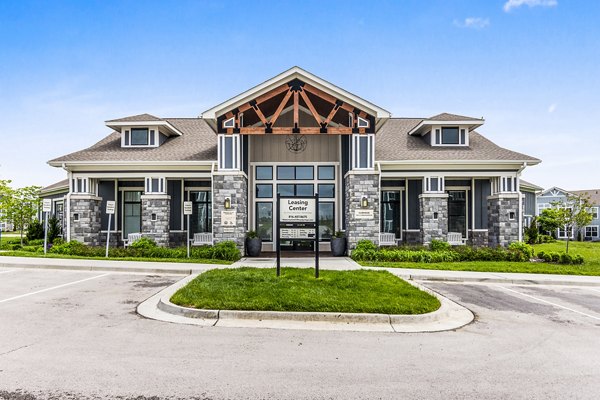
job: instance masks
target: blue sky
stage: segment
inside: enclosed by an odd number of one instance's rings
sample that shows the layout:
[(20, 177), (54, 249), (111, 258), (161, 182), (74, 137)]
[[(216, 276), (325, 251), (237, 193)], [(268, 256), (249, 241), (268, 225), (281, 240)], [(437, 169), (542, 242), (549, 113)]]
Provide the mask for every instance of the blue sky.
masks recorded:
[(544, 187), (557, 186), (567, 189), (599, 188), (600, 128), (593, 123), (600, 110), (600, 2), (579, 0), (333, 1), (118, 1), (0, 1), (0, 179), (12, 179), (17, 186), (34, 184), (47, 185), (65, 177), (63, 171), (46, 165), (47, 160), (89, 146), (111, 132), (103, 121), (144, 112), (164, 117), (190, 117), (295, 65), (299, 66), (389, 110), (397, 117), (426, 117), (445, 111), (487, 119), (480, 132), (500, 145), (543, 159), (543, 163), (526, 171), (523, 177)]

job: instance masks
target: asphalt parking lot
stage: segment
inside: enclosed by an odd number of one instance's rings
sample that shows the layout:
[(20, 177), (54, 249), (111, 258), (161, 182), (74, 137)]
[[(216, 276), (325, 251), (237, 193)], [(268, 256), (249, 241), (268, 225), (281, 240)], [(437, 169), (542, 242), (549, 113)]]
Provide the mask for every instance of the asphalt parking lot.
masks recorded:
[(0, 398), (40, 399), (53, 398), (187, 398), (210, 399), (235, 398), (301, 398), (305, 399), (356, 398), (420, 398), (461, 399), (514, 398), (539, 399), (598, 398), (600, 385), (600, 287), (589, 287), (443, 283), (422, 282), (427, 286), (471, 309), (476, 315), (476, 322), (456, 331), (424, 334), (400, 334), (361, 332), (333, 332), (227, 328), (178, 325), (145, 319), (136, 314), (135, 305), (182, 277), (177, 276), (47, 270), (0, 269)]

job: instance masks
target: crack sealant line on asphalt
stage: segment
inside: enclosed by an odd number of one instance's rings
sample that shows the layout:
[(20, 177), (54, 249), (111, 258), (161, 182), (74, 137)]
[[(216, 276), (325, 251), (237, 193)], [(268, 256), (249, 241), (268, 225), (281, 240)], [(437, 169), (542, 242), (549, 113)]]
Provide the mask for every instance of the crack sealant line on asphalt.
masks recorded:
[(110, 275), (110, 273), (106, 273), (92, 277), (83, 279), (67, 283), (44, 289), (24, 294), (1, 300), (0, 301), (2, 303), (14, 300), (45, 292), (53, 290), (80, 283), (103, 277)]
[(600, 321), (600, 317), (585, 313), (565, 306), (552, 302), (533, 296), (499, 285), (498, 287), (506, 290), (535, 300), (541, 302), (573, 312), (593, 319)]

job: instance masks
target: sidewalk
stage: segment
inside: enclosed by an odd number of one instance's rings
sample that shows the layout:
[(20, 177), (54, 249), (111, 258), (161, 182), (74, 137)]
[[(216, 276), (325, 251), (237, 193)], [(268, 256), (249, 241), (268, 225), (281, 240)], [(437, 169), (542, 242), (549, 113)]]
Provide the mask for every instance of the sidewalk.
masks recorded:
[[(209, 269), (222, 268), (234, 268), (246, 266), (260, 268), (275, 268), (275, 258), (243, 258), (239, 261), (231, 265), (184, 263), (122, 261), (106, 260), (88, 260), (72, 259), (16, 257), (0, 256), (0, 268), (24, 268), (55, 269), (135, 273), (168, 274), (190, 275), (203, 272)], [(397, 268), (362, 267), (349, 258), (345, 257), (327, 257), (320, 260), (320, 268), (335, 270), (351, 270), (363, 268), (378, 270), (386, 270), (395, 275), (410, 280), (425, 281), (465, 282), (563, 285), (586, 286), (600, 286), (600, 276), (556, 275), (546, 274), (505, 273), (417, 269)], [(314, 268), (314, 258), (282, 258), (281, 263), (282, 267)]]

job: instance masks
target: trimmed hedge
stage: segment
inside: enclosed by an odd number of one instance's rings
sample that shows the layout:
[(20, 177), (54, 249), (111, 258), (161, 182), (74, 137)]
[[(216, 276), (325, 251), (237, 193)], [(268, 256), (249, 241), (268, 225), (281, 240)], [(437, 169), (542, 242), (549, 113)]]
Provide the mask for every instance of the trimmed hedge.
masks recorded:
[[(114, 258), (187, 258), (187, 247), (182, 247), (172, 248), (158, 247), (155, 242), (147, 238), (142, 238), (127, 248), (109, 248), (109, 257)], [(233, 241), (225, 241), (212, 246), (207, 246), (194, 247), (190, 249), (190, 258), (197, 259), (213, 259), (231, 261), (238, 261), (241, 257), (241, 253)], [(88, 246), (76, 241), (64, 242), (61, 240), (55, 240), (54, 244), (48, 251), (49, 253), (67, 255), (86, 257), (105, 257), (105, 247), (101, 246)], [(35, 246), (26, 246), (21, 250), (36, 252), (43, 247)]]
[(540, 251), (537, 255), (538, 258), (544, 262), (548, 263), (569, 264), (580, 265), (584, 263), (584, 258), (580, 255), (575, 255), (573, 256), (564, 252), (560, 253), (556, 252), (548, 252)]
[(534, 252), (532, 247), (524, 243), (512, 243), (507, 249), (499, 247), (497, 248), (474, 248), (467, 246), (463, 246), (451, 247), (448, 243), (434, 240), (430, 245), (430, 249), (422, 248), (398, 247), (385, 247), (379, 248), (372, 242), (368, 240), (360, 240), (357, 245), (351, 256), (356, 261), (408, 262), (428, 263), (447, 262), (476, 261), (506, 261), (527, 262), (533, 257)]

